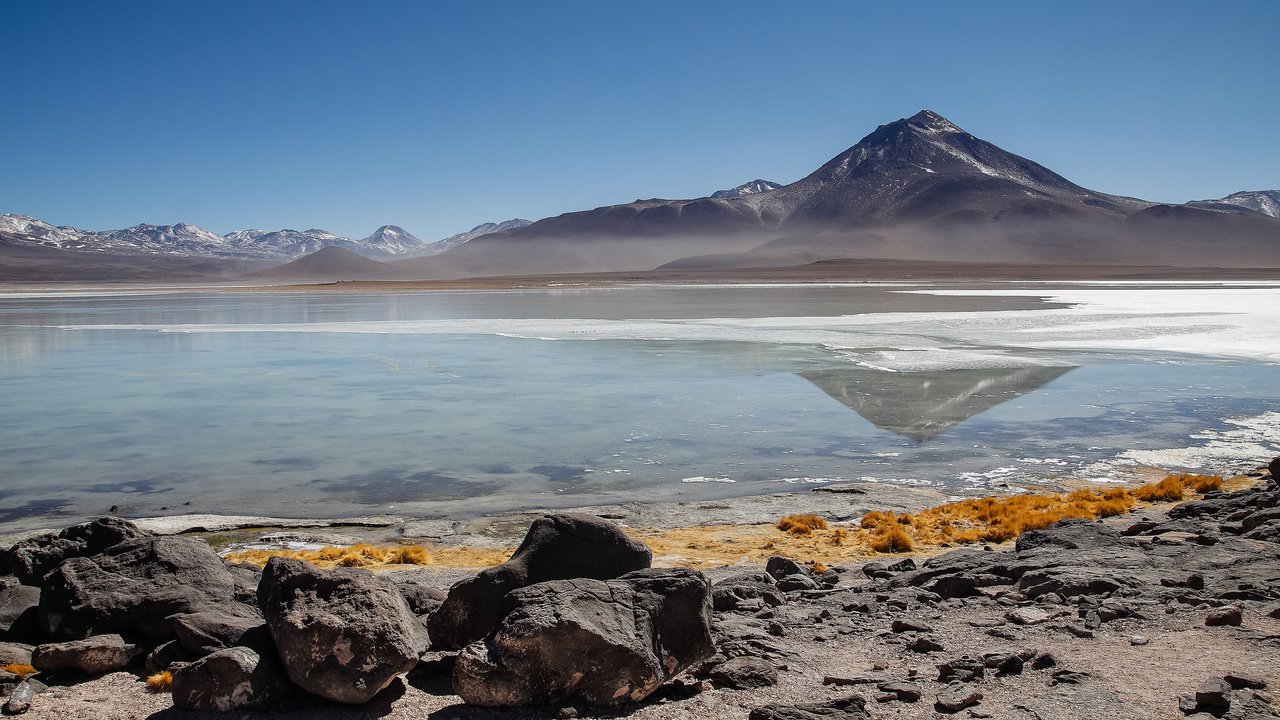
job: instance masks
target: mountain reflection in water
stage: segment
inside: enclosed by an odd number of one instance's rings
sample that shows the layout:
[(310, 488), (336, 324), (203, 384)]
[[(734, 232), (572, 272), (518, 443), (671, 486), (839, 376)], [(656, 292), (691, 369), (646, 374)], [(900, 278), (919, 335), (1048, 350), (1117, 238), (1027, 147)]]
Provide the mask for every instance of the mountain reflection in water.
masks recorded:
[(1017, 368), (962, 369), (919, 372), (888, 372), (858, 367), (803, 372), (799, 374), (831, 397), (853, 410), (877, 427), (925, 443), (939, 436), (958, 424), (1007, 401), (1034, 391), (1076, 368), (1034, 366)]

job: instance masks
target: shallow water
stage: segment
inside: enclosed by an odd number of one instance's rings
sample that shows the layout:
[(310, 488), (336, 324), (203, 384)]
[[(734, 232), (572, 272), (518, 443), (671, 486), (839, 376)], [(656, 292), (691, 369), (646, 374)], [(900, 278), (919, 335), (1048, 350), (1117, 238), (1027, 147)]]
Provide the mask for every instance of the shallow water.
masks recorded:
[(1074, 476), (1110, 481), (1139, 463), (1227, 469), (1253, 466), (1280, 450), (1280, 343), (1266, 331), (1250, 334), (1251, 342), (1183, 352), (1198, 339), (1233, 336), (1249, 323), (1268, 322), (1280, 292), (1275, 287), (964, 290), (935, 286), (832, 286), (635, 288), (396, 294), (177, 293), (51, 297), (0, 296), (0, 524), (12, 528), (58, 525), (103, 513), (115, 504), (125, 516), (204, 512), (333, 517), (354, 514), (460, 515), (523, 507), (724, 497), (857, 479), (935, 486), (959, 494)]

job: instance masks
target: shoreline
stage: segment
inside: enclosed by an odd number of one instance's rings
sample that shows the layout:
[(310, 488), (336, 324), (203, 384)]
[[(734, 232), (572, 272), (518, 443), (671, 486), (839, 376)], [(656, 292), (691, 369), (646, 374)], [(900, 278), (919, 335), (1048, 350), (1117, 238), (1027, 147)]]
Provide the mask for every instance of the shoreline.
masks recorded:
[(1018, 263), (978, 263), (877, 259), (827, 260), (799, 266), (706, 270), (656, 270), (498, 276), (443, 279), (342, 279), (338, 277), (307, 277), (271, 279), (250, 277), (156, 280), (88, 280), (0, 281), (0, 297), (7, 293), (108, 292), (112, 291), (257, 293), (262, 292), (314, 293), (417, 292), (598, 288), (644, 285), (746, 285), (949, 281), (967, 283), (1108, 281), (1112, 282), (1280, 282), (1280, 268), (1216, 268), (1136, 265), (1053, 265)]

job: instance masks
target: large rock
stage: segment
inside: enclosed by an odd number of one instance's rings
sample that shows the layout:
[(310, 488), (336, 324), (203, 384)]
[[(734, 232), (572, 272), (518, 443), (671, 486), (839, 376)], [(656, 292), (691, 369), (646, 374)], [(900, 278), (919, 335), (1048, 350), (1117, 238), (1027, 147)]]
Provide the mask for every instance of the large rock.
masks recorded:
[(189, 664), (177, 664), (173, 672), (172, 691), (174, 706), (182, 710), (228, 711), (266, 709), (274, 709), (290, 695), (290, 686), (271, 658), (261, 656), (248, 647), (233, 647), (217, 651)]
[(39, 609), (41, 625), (48, 637), (58, 639), (80, 639), (91, 635), (119, 632), (140, 632), (156, 643), (174, 638), (164, 618), (175, 613), (195, 612), (227, 605), (234, 601), (234, 582), (218, 555), (206, 544), (198, 540), (178, 537), (145, 537), (119, 543), (93, 557), (71, 557), (46, 576)]
[(39, 638), (38, 609), (40, 589), (29, 585), (22, 585), (14, 578), (0, 578), (0, 640), (37, 642)]
[(31, 659), (34, 646), (25, 644), (13, 642), (0, 642), (0, 666), (12, 664), (23, 665), (27, 665), (31, 664)]
[(364, 570), (344, 567), (326, 572), (299, 560), (272, 558), (265, 567), (258, 593), (264, 616), (288, 678), (310, 693), (342, 703), (365, 703), (397, 676), (415, 667), (428, 642), (425, 631), (393, 583)]
[(106, 517), (93, 521), (72, 526), (57, 533), (49, 533), (25, 539), (12, 546), (5, 554), (10, 571), (25, 585), (41, 585), (45, 575), (56, 568), (67, 558), (93, 556), (123, 541), (152, 536), (149, 532), (140, 529), (128, 521), (112, 517)]
[(512, 591), (507, 597), (508, 613), (489, 637), (468, 646), (459, 654), (453, 676), (454, 691), (468, 703), (490, 706), (521, 706), (578, 701), (601, 706), (616, 706), (641, 700), (685, 668), (708, 658), (715, 652), (710, 632), (710, 586), (703, 575), (693, 570), (653, 570), (637, 571), (613, 580), (578, 579), (543, 582)]
[(262, 617), (221, 610), (207, 610), (202, 612), (177, 614), (169, 617), (167, 623), (181, 646), (194, 657), (201, 657), (219, 650), (235, 647), (249, 647), (261, 653), (274, 653), (274, 647), (268, 630)]
[(717, 611), (757, 611), (767, 606), (774, 607), (782, 605), (786, 602), (784, 593), (778, 589), (772, 576), (766, 573), (748, 573), (729, 577), (717, 582), (712, 589), (713, 609)]
[(452, 586), (444, 603), (429, 617), (428, 626), (433, 646), (444, 649), (458, 649), (487, 635), (502, 618), (502, 598), (512, 590), (543, 581), (579, 578), (606, 580), (649, 567), (652, 559), (651, 550), (641, 542), (630, 539), (613, 523), (590, 515), (566, 513), (548, 515), (534, 521), (520, 546), (506, 563), (486, 570)]
[(49, 643), (38, 646), (33, 650), (31, 664), (42, 673), (59, 674), (71, 673), (76, 674), (99, 675), (122, 670), (142, 651), (137, 645), (126, 642), (119, 634), (95, 636), (81, 640), (61, 643)]

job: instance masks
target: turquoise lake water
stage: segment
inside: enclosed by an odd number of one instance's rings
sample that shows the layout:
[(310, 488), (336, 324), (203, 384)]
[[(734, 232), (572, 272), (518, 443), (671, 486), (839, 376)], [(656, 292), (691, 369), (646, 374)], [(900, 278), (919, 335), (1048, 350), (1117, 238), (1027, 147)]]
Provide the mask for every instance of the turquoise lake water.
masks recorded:
[(1195, 463), (1246, 467), (1280, 418), (1280, 365), (1263, 361), (1153, 352), (1025, 347), (996, 332), (992, 343), (973, 338), (972, 321), (1043, 317), (1046, 333), (1062, 322), (1037, 298), (939, 297), (877, 286), (784, 287), (780, 286), (394, 294), (177, 293), (0, 297), (0, 525), (10, 528), (54, 526), (101, 514), (114, 505), (126, 517), (197, 511), (321, 518), (376, 513), (434, 516), (636, 500), (698, 499), (804, 488), (841, 479), (937, 486), (959, 495), (1076, 475), (1102, 481), (1121, 478), (1127, 469), (1218, 442), (1230, 447)]

